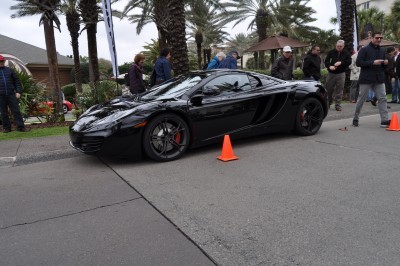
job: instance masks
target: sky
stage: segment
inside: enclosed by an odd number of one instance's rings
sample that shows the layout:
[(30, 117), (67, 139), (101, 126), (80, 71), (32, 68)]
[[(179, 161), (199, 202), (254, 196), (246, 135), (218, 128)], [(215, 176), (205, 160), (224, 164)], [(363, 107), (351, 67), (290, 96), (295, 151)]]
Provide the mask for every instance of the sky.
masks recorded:
[[(44, 37), (43, 26), (39, 26), (39, 22), (40, 16), (34, 16), (11, 19), (10, 16), (15, 12), (9, 9), (18, 2), (12, 0), (1, 0), (0, 34), (25, 42), (40, 48), (46, 49)], [(157, 39), (157, 33), (155, 25), (146, 25), (143, 29), (140, 35), (136, 35), (136, 24), (131, 24), (126, 20), (121, 20), (114, 17), (113, 20), (117, 54), (118, 65), (122, 65), (126, 62), (132, 62), (135, 55), (143, 50), (143, 46), (147, 43), (151, 43), (151, 39)], [(318, 20), (310, 24), (325, 30), (336, 29), (339, 27), (329, 23), (330, 17), (336, 17), (336, 9), (335, 0), (310, 0), (309, 5), (317, 12), (312, 16)], [(55, 30), (56, 47), (59, 54), (64, 55), (72, 55), (72, 50), (69, 33), (64, 16), (60, 16), (61, 28), (61, 33), (57, 30)], [(104, 22), (99, 22), (97, 28), (97, 38), (98, 54), (99, 58), (103, 58), (109, 60), (111, 59), (109, 51)], [(87, 57), (87, 45), (86, 32), (82, 32), (79, 38), (80, 46), (80, 54)], [(234, 35), (240, 33), (246, 33), (248, 23), (245, 22), (232, 29), (228, 24), (226, 31), (230, 32)], [(117, 4), (112, 6), (113, 9), (122, 10), (128, 0), (120, 0)], [(1, 50), (1, 42), (0, 44), (0, 52)]]

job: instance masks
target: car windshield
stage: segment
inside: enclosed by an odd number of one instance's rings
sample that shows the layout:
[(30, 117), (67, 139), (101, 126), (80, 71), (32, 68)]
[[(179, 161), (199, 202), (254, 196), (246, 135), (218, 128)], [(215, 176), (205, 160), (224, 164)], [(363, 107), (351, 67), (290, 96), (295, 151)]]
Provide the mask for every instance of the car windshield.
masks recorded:
[(152, 89), (143, 95), (142, 94), (141, 100), (147, 101), (152, 100), (163, 100), (167, 99), (178, 98), (182, 96), (186, 92), (195, 85), (199, 83), (202, 79), (206, 77), (206, 75), (201, 73), (190, 73), (185, 75), (181, 75), (166, 82), (166, 83), (156, 87)]

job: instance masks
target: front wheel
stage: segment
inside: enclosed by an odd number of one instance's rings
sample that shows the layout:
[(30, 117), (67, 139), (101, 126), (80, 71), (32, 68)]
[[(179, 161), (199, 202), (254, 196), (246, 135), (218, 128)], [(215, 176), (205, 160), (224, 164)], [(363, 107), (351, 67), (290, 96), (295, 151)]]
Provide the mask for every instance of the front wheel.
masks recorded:
[(63, 104), (63, 112), (64, 114), (68, 113), (69, 110), (66, 104)]
[(315, 98), (307, 98), (301, 103), (296, 116), (296, 121), (295, 128), (296, 132), (300, 135), (307, 136), (316, 134), (319, 130), (322, 124), (324, 116), (324, 112), (323, 107), (320, 101)]
[(187, 123), (180, 117), (174, 114), (163, 114), (156, 117), (149, 122), (144, 131), (143, 142), (143, 147), (147, 156), (153, 160), (163, 162), (175, 160), (182, 156), (189, 146), (190, 134)]

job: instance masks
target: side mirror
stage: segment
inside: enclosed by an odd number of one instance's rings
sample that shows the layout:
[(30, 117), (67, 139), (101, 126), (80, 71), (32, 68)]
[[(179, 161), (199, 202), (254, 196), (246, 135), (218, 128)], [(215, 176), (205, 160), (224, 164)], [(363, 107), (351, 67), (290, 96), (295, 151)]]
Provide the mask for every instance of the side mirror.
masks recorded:
[(200, 106), (202, 105), (203, 95), (195, 95), (190, 99), (190, 103), (191, 102), (193, 106)]
[(209, 96), (216, 95), (220, 94), (220, 89), (216, 86), (207, 86), (203, 87), (202, 91), (203, 95), (207, 95)]

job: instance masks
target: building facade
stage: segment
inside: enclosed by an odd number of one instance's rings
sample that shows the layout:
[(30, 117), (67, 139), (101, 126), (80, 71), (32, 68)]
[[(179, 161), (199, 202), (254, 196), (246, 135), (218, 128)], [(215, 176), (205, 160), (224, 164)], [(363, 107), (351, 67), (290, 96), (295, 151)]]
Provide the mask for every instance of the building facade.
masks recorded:
[[(33, 78), (38, 82), (45, 84), (47, 89), (51, 91), (51, 86), (48, 63), (47, 54), (46, 50), (18, 40), (0, 34), (0, 54), (8, 54), (16, 57), (22, 61), (31, 73)], [(64, 86), (73, 82), (72, 79), (71, 72), (74, 66), (73, 59), (68, 57), (57, 54), (58, 65), (59, 69), (60, 87)]]
[(394, 0), (356, 0), (357, 11), (358, 10), (362, 10), (369, 9), (374, 7), (383, 12), (386, 14), (390, 14), (392, 5), (396, 1)]

